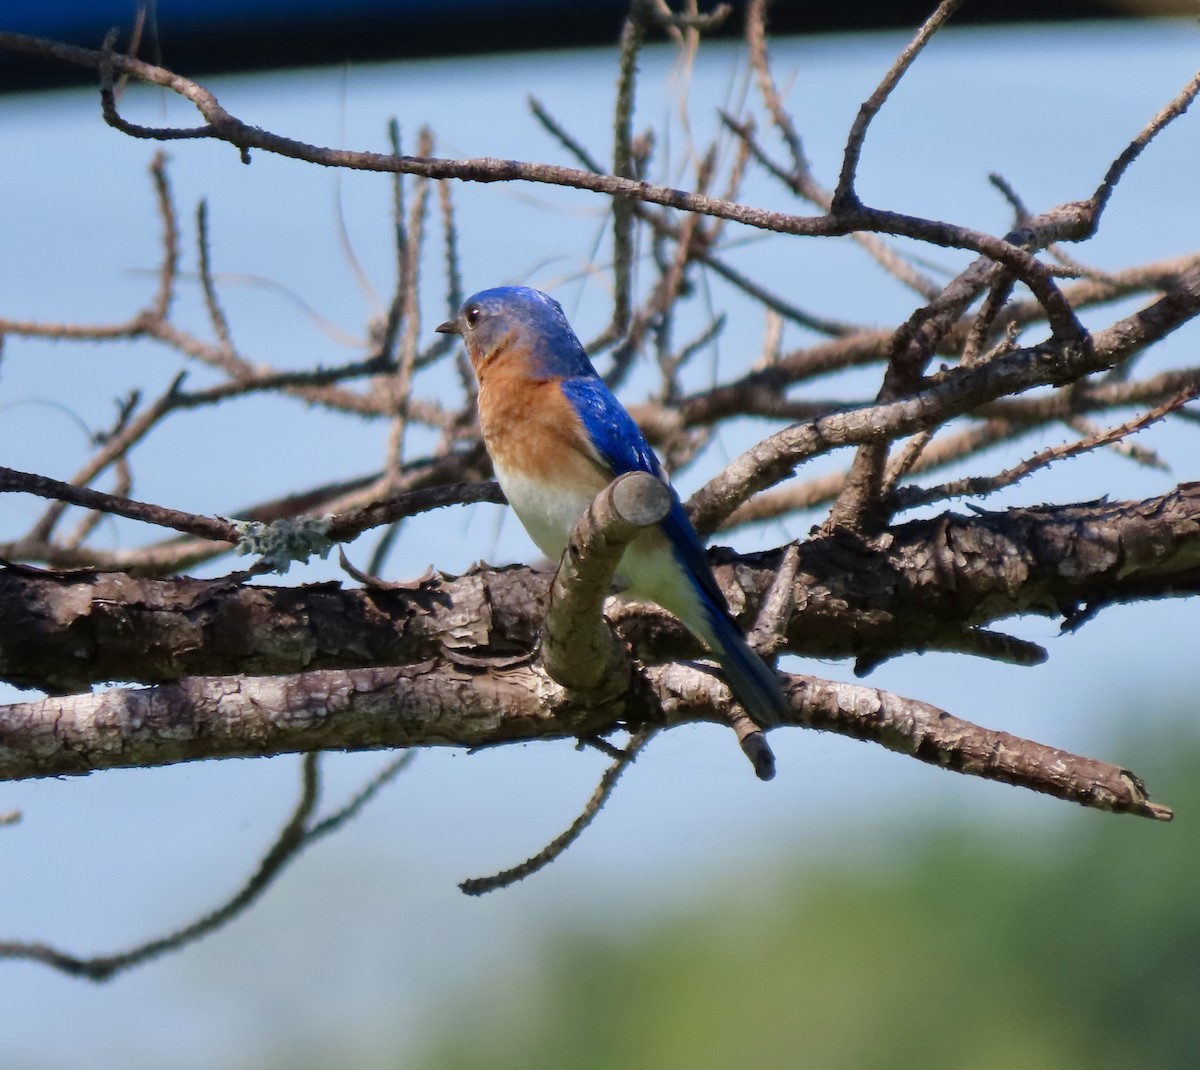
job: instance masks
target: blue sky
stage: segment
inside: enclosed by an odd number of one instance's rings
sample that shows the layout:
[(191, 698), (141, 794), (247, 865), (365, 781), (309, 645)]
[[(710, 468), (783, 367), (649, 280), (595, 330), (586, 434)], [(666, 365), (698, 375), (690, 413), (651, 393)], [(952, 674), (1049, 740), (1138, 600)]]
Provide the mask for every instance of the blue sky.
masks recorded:
[[(835, 846), (856, 857), (903, 850), (905, 831), (945, 811), (1016, 832), (1054, 822), (1113, 820), (1000, 787), (964, 780), (847, 741), (796, 731), (774, 737), (781, 775), (770, 786), (756, 783), (726, 731), (696, 726), (657, 739), (588, 834), (558, 865), (521, 886), (476, 902), (460, 896), (456, 882), (524, 859), (567, 824), (590, 792), (604, 762), (562, 743), (474, 754), (428, 753), (355, 824), (304, 857), (251, 915), (198, 947), (96, 989), (27, 964), (0, 964), (0, 1064), (17, 1067), (249, 1066), (275, 1052), (345, 1054), (357, 1030), (392, 1030), (398, 1057), (419, 1041), (422, 1015), (472, 979), (503, 984), (533, 968), (539, 935), (566, 917), (603, 928), (653, 902), (682, 900), (714, 874), (745, 867), (766, 895), (778, 854)], [(935, 40), (870, 131), (859, 186), (868, 203), (1003, 231), (1009, 212), (986, 178), (1000, 170), (1034, 209), (1091, 193), (1111, 158), (1195, 70), (1200, 34), (1188, 23), (954, 31)], [(190, 920), (237, 886), (288, 811), (298, 777), (295, 759), (209, 764), (0, 787), (0, 810), (22, 809), (23, 824), (0, 830), (0, 937), (46, 939), (78, 951), (111, 950)], [(145, 170), (154, 148), (106, 129), (92, 92), (5, 98), (1, 110), (0, 315), (93, 322), (123, 318), (148, 298), (158, 247)], [(283, 366), (350, 359), (356, 351), (329, 338), (278, 292), (238, 280), (260, 276), (290, 290), (351, 336), (377, 308), (359, 287), (338, 244), (334, 205), (340, 197), (354, 251), (380, 294), (390, 285), (386, 178), (333, 173), (260, 154), (245, 168), (227, 146), (182, 142), (169, 146), (176, 199), (186, 220), (200, 197), (209, 199), (213, 252), (235, 338), (249, 356)], [(248, 122), (319, 144), (382, 149), (387, 118), (397, 116), (409, 147), (422, 123), (438, 131), (438, 154), (561, 160), (524, 105), (532, 92), (601, 157), (610, 138), (604, 108), (615, 74), (611, 53), (439, 61), (214, 80), (222, 104)], [(1111, 611), (1068, 640), (1047, 620), (1017, 622), (1018, 633), (1050, 646), (1051, 662), (1032, 671), (937, 655), (902, 658), (879, 669), (868, 682), (927, 700), (981, 723), (1120, 762), (1121, 707), (1150, 723), (1170, 710), (1194, 658), (1194, 606), (1170, 603)], [(182, 419), (149, 444), (137, 466), (135, 496), (198, 512), (215, 512), (377, 466), (387, 430), (269, 400)], [(0, 372), (0, 463), (65, 478), (87, 453), (81, 425), (104, 426), (117, 397), (135, 385), (166, 386), (179, 364), (150, 346), (76, 347), (9, 340)], [(603, 273), (589, 275), (605, 205), (577, 191), (467, 185), (457, 191), (467, 290), (516, 281), (552, 288), (586, 338), (609, 314)], [(1196, 116), (1187, 116), (1152, 147), (1119, 188), (1086, 260), (1110, 268), (1192, 251), (1200, 244)], [(775, 62), (815, 167), (832, 185), (849, 122), (904, 40), (887, 34), (777, 42)], [(750, 233), (736, 257), (803, 305), (829, 315), (888, 326), (907, 315), (913, 302), (846, 242), (768, 241)], [(498, 509), (481, 505), (413, 522), (388, 566), (396, 577), (535, 556), (522, 530)], [(1195, 444), (1168, 427), (1144, 435), (1175, 467), (1164, 475), (1104, 456), (1073, 462), (1013, 490), (1009, 502), (1148, 496), (1195, 475)], [(671, 138), (660, 141), (657, 177), (687, 186), (689, 140), (677, 107), (681, 81), (667, 48), (645, 54), (638, 126), (671, 120)], [(713, 109), (738, 100), (745, 80), (735, 46), (705, 49), (690, 79), (690, 120), (699, 140), (715, 129)], [(763, 324), (730, 297), (731, 326), (714, 358), (724, 374), (755, 354)], [(329, 802), (350, 793), (382, 759), (347, 755), (330, 761)], [(129, 100), (129, 115), (147, 122), (191, 123), (188, 110), (154, 91)], [(759, 428), (733, 430), (679, 480), (693, 490)], [(0, 539), (16, 533), (38, 505), (9, 497), (0, 509)], [(732, 537), (744, 549), (804, 533), (808, 521)], [(1195, 328), (1174, 337), (1158, 360), (1194, 363)], [(442, 318), (439, 272), (430, 268), (424, 315), (430, 329)], [(788, 205), (778, 188), (756, 179), (745, 194), (761, 204)], [(329, 565), (292, 571), (287, 583), (332, 576)], [(180, 316), (202, 325), (198, 295), (188, 290)], [(146, 535), (123, 525), (109, 535), (127, 545)], [(808, 670), (846, 679), (849, 666), (825, 663)], [(963, 258), (937, 250), (927, 255), (949, 269)], [(433, 375), (421, 386), (432, 394), (453, 388)]]

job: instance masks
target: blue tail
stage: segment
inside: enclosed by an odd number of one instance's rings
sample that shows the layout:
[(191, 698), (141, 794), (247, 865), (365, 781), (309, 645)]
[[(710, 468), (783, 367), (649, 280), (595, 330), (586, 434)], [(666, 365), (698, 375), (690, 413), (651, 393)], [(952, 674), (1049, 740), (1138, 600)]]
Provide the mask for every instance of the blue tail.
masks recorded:
[(712, 651), (722, 668), (735, 697), (755, 722), (763, 727), (778, 725), (787, 718), (791, 708), (777, 675), (749, 645), (739, 626), (723, 608), (713, 605), (710, 599), (705, 609), (716, 642)]
[(777, 675), (750, 647), (741, 629), (728, 610), (726, 600), (715, 579), (705, 551), (677, 495), (671, 510), (660, 527), (670, 541), (673, 554), (686, 577), (692, 600), (691, 606), (673, 605), (663, 599), (661, 590), (654, 599), (675, 614), (707, 644), (721, 666), (734, 695), (754, 721), (763, 727), (778, 725), (787, 719), (791, 708)]

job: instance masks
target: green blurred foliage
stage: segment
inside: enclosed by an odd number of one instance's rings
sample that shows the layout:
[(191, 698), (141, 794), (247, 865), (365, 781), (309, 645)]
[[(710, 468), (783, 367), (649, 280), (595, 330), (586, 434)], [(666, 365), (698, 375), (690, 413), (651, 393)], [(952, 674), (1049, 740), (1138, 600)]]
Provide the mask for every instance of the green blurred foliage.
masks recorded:
[(693, 908), (630, 923), (623, 931), (554, 932), (526, 981), (468, 992), (430, 1028), (434, 1037), (419, 1070), (561, 1070), (753, 1070), (788, 1067), (828, 1070), (908, 1067), (989, 1070), (1193, 1068), (1200, 1064), (1200, 914), (1195, 901), (1200, 875), (1200, 748), (1191, 729), (1181, 729), (1173, 741), (1149, 751), (1163, 767), (1150, 780), (1156, 797), (1173, 804), (1180, 816), (1170, 825), (1079, 810), (1058, 815), (1049, 831), (1023, 830), (1020, 836), (941, 821), (932, 826), (920, 817), (883, 852), (872, 850), (850, 863), (844, 846), (832, 857), (805, 858), (784, 874), (747, 890), (742, 875), (727, 872)]

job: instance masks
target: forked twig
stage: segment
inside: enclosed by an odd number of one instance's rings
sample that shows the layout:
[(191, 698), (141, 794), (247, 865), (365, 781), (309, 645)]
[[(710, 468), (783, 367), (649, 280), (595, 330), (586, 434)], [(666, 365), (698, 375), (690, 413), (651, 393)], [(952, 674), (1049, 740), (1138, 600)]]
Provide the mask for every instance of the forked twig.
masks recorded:
[(844, 152), (839, 179), (832, 198), (832, 206), (835, 213), (858, 207), (860, 202), (854, 187), (857, 169), (868, 127), (922, 49), (961, 4), (963, 0), (943, 0), (923, 24), (876, 88), (861, 106), (851, 127)]
[(1119, 425), (1066, 444), (1042, 450), (1024, 461), (992, 476), (966, 477), (930, 487), (899, 487), (893, 493), (896, 508), (907, 509), (954, 497), (978, 497), (987, 495), (1016, 483), (1038, 470), (1057, 462), (1119, 442), (1173, 413), (1200, 395), (1200, 380), (1194, 385), (1137, 417)]
[(0, 941), (0, 958), (17, 959), (39, 962), (67, 974), (99, 982), (168, 953), (180, 950), (228, 924), (254, 904), (289, 864), (307, 847), (322, 837), (338, 829), (354, 816), (388, 783), (401, 773), (415, 756), (415, 751), (406, 751), (390, 761), (346, 803), (321, 821), (313, 822), (320, 789), (319, 752), (309, 752), (302, 757), (302, 787), (296, 806), (275, 842), (262, 858), (256, 870), (236, 893), (218, 907), (186, 926), (118, 953), (93, 956), (78, 956), (42, 943)]

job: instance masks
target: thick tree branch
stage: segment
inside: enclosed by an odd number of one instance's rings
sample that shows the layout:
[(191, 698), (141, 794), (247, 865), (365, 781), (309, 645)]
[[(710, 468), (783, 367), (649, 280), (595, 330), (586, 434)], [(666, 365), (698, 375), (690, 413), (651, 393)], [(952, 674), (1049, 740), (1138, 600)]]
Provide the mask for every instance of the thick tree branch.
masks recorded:
[[(1132, 813), (1159, 820), (1170, 820), (1173, 815), (1169, 807), (1150, 802), (1143, 782), (1128, 770), (973, 724), (926, 703), (863, 686), (793, 675), (786, 685), (800, 724), (875, 743), (943, 769), (1023, 787), (1082, 805), (1115, 812)], [(684, 719), (712, 703), (712, 678), (685, 666), (666, 666), (657, 677), (660, 688), (670, 694), (661, 701), (669, 719)]]
[[(1123, 439), (1155, 419), (1200, 420), (1184, 408), (1200, 387), (1195, 367), (1132, 375), (1139, 354), (1200, 313), (1200, 258), (1193, 256), (1109, 275), (1065, 253), (1059, 243), (1089, 238), (1129, 165), (1200, 93), (1199, 74), (1118, 155), (1090, 197), (1034, 214), (1004, 179), (992, 179), (1013, 208), (1016, 228), (1002, 236), (864, 205), (854, 185), (868, 129), (920, 51), (960, 2), (943, 0), (861, 109), (848, 134), (835, 191), (820, 186), (769, 67), (764, 0), (749, 4), (745, 41), (751, 69), (791, 164), (778, 164), (758, 141), (752, 115), (721, 113), (725, 129), (705, 148), (684, 120), (692, 190), (644, 181), (657, 133), (674, 150), (671, 124), (635, 137), (637, 61), (648, 28), (657, 23), (693, 58), (696, 34), (730, 10), (674, 12), (665, 0), (631, 0), (614, 103), (611, 174), (539, 106), (535, 113), (583, 169), (504, 159), (437, 159), (430, 131), (404, 156), (393, 120), (388, 154), (323, 148), (255, 127), (230, 114), (204, 85), (133, 57), (114, 51), (115, 31), (98, 51), (0, 32), (0, 45), (96, 71), (104, 121), (126, 135), (158, 141), (205, 138), (232, 145), (246, 164), (256, 148), (305, 163), (392, 175), (396, 283), (355, 344), (360, 360), (284, 371), (241, 354), (218, 297), (204, 202), (197, 212), (198, 277), (209, 339), (170, 320), (181, 283), (179, 222), (160, 153), (151, 167), (161, 246), (155, 291), (129, 319), (96, 327), (0, 318), (0, 335), (79, 341), (154, 340), (174, 362), (201, 362), (213, 384), (185, 392), (183, 371), (145, 408), (138, 390), (118, 399), (116, 422), (89, 433), (90, 448), (69, 483), (0, 468), (0, 490), (50, 498), (39, 520), (0, 549), (14, 559), (87, 567), (69, 575), (0, 562), (0, 678), (50, 696), (0, 707), (0, 781), (227, 757), (304, 752), (302, 792), (294, 814), (254, 875), (221, 907), (171, 934), (117, 954), (81, 958), (42, 944), (0, 943), (0, 952), (97, 980), (202, 936), (246, 908), (306, 843), (342, 824), (407, 758), (396, 759), (342, 810), (316, 821), (319, 751), (456, 746), (577, 738), (616, 758), (579, 819), (542, 851), (513, 869), (463, 885), (472, 893), (502, 886), (552, 861), (582, 832), (647, 739), (682, 723), (728, 721), (732, 699), (719, 674), (696, 662), (700, 644), (664, 611), (606, 597), (625, 542), (661, 515), (619, 500), (634, 484), (618, 479), (583, 518), (556, 574), (486, 567), (349, 591), (334, 583), (298, 588), (248, 586), (249, 577), (286, 558), (264, 539), (258, 566), (220, 580), (151, 579), (248, 545), (247, 525), (134, 500), (133, 475), (146, 438), (177, 413), (270, 392), (392, 424), (386, 454), (365, 466), (373, 472), (264, 501), (237, 514), (277, 534), (298, 525), (336, 542), (385, 524), (370, 570), (378, 572), (403, 517), (449, 504), (503, 500), (479, 440), (474, 373), (457, 351), (458, 389), (418, 398), (421, 370), (452, 354), (447, 339), (421, 347), (429, 179), (438, 180), (450, 313), (463, 298), (450, 181), (538, 183), (600, 194), (613, 212), (613, 317), (592, 351), (617, 343), (606, 379), (622, 383), (639, 355), (656, 360), (659, 382), (636, 414), (671, 469), (685, 465), (737, 415), (774, 420), (773, 433), (735, 460), (688, 503), (699, 530), (836, 501), (822, 535), (766, 553), (712, 552), (719, 584), (759, 650), (853, 659), (860, 674), (897, 653), (941, 649), (1029, 665), (1048, 656), (1041, 646), (991, 627), (1009, 617), (1041, 613), (1074, 630), (1112, 603), (1200, 593), (1200, 482), (1143, 501), (1078, 503), (895, 523), (895, 511), (954, 495), (984, 493), (1092, 447), (1119, 446), (1141, 463), (1163, 463)], [(1170, 820), (1129, 770), (978, 726), (925, 703), (863, 686), (787, 676), (792, 725), (839, 733), (942, 767), (1106, 810)], [(778, 277), (769, 289), (732, 266), (728, 221), (778, 236), (851, 236), (896, 280), (921, 294), (925, 304), (898, 329), (871, 329), (806, 312)], [(1062, 446), (1039, 441), (1016, 468), (923, 489), (901, 481), (1059, 421), (1081, 438)], [(162, 87), (195, 105), (199, 126), (164, 129), (127, 120), (120, 90), (131, 79)], [(977, 254), (944, 286), (893, 251), (880, 234)], [(183, 533), (122, 551), (89, 546), (98, 520), (114, 514)], [(818, 213), (804, 215), (741, 203), (743, 180), (756, 164)], [(885, 363), (876, 391), (849, 384), (816, 397), (793, 389), (814, 377)], [(734, 322), (707, 290), (715, 275), (765, 311), (763, 331)], [(699, 375), (696, 356), (764, 337), (732, 372)], [(803, 460), (855, 446), (849, 468), (783, 484)], [(1108, 326), (1079, 312), (1134, 293), (1151, 304)], [(761, 778), (774, 762), (755, 724), (733, 723)], [(785, 354), (784, 320), (832, 340)], [(426, 457), (407, 457), (415, 424), (434, 432)], [(339, 219), (344, 250), (364, 292), (375, 294)], [(1144, 416), (1115, 415), (1111, 432), (1084, 415), (1137, 405)], [(69, 507), (87, 510), (72, 531), (59, 522)], [(625, 752), (608, 741), (612, 732), (629, 733)], [(860, 323), (878, 321), (863, 300)], [(108, 472), (110, 494), (92, 488)]]
[[(53, 573), (11, 564), (0, 569), (0, 679), (61, 694), (104, 680), (155, 682), (191, 675), (284, 674), (319, 668), (415, 664), (449, 651), (497, 656), (532, 653), (544, 620), (549, 576), (523, 567), (483, 569), (457, 577), (435, 573), (400, 590), (343, 590), (334, 584), (295, 588), (239, 586), (235, 580), (155, 580), (114, 573)], [(868, 539), (840, 533), (800, 543), (785, 650), (814, 657), (857, 657), (869, 663), (904, 651), (963, 648), (965, 631), (1014, 616), (1036, 614), (1072, 620), (1111, 604), (1200, 592), (1200, 483), (1148, 500), (944, 515), (894, 526), (882, 537)], [(717, 575), (733, 609), (749, 623), (777, 575), (781, 551), (740, 556), (716, 550)], [(645, 662), (700, 654), (699, 646), (671, 617), (640, 605), (612, 614)]]
[[(668, 725), (715, 718), (728, 702), (728, 689), (707, 671), (676, 664), (649, 672), (650, 693), (637, 691), (595, 708), (571, 701), (542, 673), (529, 665), (466, 673), (448, 658), (404, 668), (317, 671), (293, 676), (194, 678), (139, 690), (122, 689), (0, 707), (0, 780), (70, 775), (101, 769), (155, 766), (205, 758), (264, 755), (335, 748), (352, 750), (443, 745), (477, 747), (525, 740), (592, 736), (624, 725), (656, 724), (665, 712)], [(1021, 786), (1101, 809), (1169, 820), (1170, 809), (1150, 803), (1141, 782), (1126, 770), (970, 724), (924, 703), (861, 686), (794, 676), (784, 682), (793, 702), (794, 723), (872, 741), (951, 770)]]

